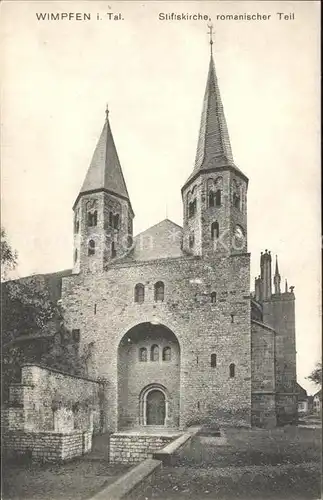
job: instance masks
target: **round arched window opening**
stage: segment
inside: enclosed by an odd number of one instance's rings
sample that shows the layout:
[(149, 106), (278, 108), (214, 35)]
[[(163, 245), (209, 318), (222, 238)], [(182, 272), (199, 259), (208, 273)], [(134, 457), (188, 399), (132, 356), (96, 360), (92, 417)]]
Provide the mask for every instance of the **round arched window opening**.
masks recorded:
[(151, 348), (151, 361), (155, 362), (158, 361), (159, 361), (159, 349), (158, 345), (154, 344)]
[(168, 345), (167, 347), (164, 347), (163, 352), (163, 361), (171, 361), (171, 349)]
[(91, 256), (95, 254), (95, 241), (92, 239), (90, 239), (88, 243), (88, 255)]
[(163, 282), (160, 281), (156, 283), (154, 287), (155, 293), (155, 300), (156, 302), (160, 302), (164, 301), (164, 293), (165, 287)]
[(143, 303), (145, 298), (145, 288), (143, 284), (139, 283), (135, 285), (135, 296), (134, 298), (135, 302), (139, 303)]

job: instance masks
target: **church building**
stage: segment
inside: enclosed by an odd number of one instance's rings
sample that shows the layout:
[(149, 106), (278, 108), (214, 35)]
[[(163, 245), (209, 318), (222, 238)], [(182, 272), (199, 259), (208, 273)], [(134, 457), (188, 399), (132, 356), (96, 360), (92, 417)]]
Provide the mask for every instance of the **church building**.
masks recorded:
[(152, 426), (176, 429), (199, 423), (213, 422), (253, 426), (272, 426), (295, 421), (297, 413), (295, 329), (295, 298), (292, 287), (282, 286), (277, 259), (272, 273), (272, 255), (267, 249), (260, 256), (260, 275), (256, 278), (254, 292), (250, 292), (250, 255), (248, 248), (247, 194), (248, 179), (245, 173), (235, 164), (217, 78), (211, 43), (211, 51), (194, 166), (187, 168), (187, 179), (181, 188), (183, 209), (182, 228), (167, 218), (133, 238), (134, 208), (131, 203), (115, 144), (107, 111), (104, 125), (83, 184), (74, 204), (74, 265), (71, 275), (62, 278), (62, 303), (66, 325), (71, 330), (81, 352), (89, 352), (89, 377), (106, 380), (107, 402), (103, 428), (112, 431)]

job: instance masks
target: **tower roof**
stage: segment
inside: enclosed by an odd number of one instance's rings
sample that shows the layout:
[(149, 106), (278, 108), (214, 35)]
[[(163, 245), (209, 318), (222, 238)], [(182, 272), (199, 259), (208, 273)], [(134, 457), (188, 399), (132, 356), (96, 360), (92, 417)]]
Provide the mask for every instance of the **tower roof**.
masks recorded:
[(106, 112), (106, 119), (99, 139), (97, 144), (89, 167), (84, 181), (78, 197), (83, 194), (90, 192), (104, 190), (128, 200), (130, 204), (129, 196), (118, 156), (111, 129), (108, 116), (108, 109)]
[(211, 53), (206, 88), (204, 96), (202, 112), (199, 132), (197, 149), (194, 168), (192, 173), (186, 182), (185, 185), (198, 175), (201, 171), (218, 169), (231, 168), (239, 172), (248, 181), (247, 177), (234, 164), (229, 135), (219, 88), (214, 62), (212, 50), (213, 41), (211, 44)]
[(204, 96), (203, 106), (200, 127), (196, 157), (195, 162), (195, 169), (200, 169), (206, 163), (219, 160), (223, 162), (233, 163), (233, 159), (229, 135), (219, 88), (214, 63), (213, 55), (211, 52), (206, 88)]

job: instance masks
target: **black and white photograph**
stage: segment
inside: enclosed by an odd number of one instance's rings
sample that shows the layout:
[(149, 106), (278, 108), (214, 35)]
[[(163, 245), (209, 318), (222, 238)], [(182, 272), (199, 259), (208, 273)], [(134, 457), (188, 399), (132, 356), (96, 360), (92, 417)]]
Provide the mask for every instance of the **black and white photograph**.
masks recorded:
[(321, 274), (320, 65), (320, 3), (316, 1), (189, 1), (5, 0), (0, 4), (1, 132), (1, 358), (2, 500), (317, 500), (321, 498), (322, 408)]

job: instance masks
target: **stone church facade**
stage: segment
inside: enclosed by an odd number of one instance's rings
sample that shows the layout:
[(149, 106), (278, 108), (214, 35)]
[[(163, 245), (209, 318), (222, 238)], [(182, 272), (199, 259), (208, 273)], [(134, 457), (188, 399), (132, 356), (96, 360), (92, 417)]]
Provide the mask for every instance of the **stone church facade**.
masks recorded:
[(134, 214), (111, 130), (108, 114), (83, 185), (74, 205), (74, 267), (71, 275), (62, 279), (62, 302), (67, 327), (71, 329), (80, 349), (87, 349), (91, 361), (89, 375), (106, 380), (108, 403), (103, 426), (111, 431), (148, 426), (182, 428), (190, 424), (211, 421), (266, 426), (295, 421), (297, 404), (296, 383), (295, 317), (293, 287), (282, 292), (277, 260), (273, 278), (271, 253), (266, 250), (260, 257), (260, 276), (255, 281), (255, 291), (250, 294), (250, 255), (247, 248), (247, 201), (248, 179), (234, 162), (213, 59), (211, 54), (194, 167), (182, 189), (183, 211), (183, 228), (166, 219), (133, 238), (132, 226)]

